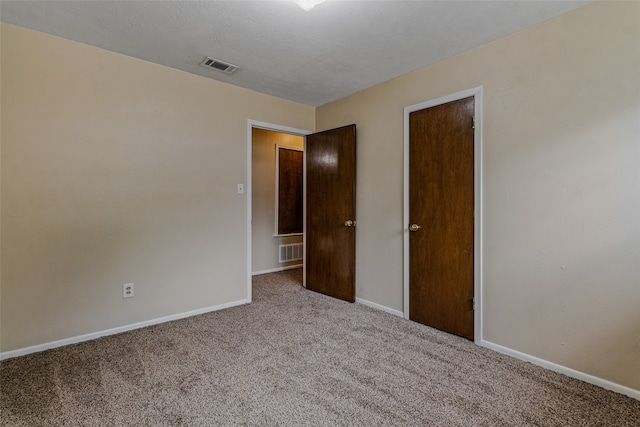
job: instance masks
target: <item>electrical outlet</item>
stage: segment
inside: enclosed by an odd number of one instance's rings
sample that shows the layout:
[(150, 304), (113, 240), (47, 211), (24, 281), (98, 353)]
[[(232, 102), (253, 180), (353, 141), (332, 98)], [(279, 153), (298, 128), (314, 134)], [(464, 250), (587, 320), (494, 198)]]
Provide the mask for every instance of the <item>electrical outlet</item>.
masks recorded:
[(237, 184), (237, 194), (244, 194), (244, 185), (242, 184)]
[(134, 297), (134, 283), (126, 283), (128, 284), (123, 284), (123, 292), (122, 299)]

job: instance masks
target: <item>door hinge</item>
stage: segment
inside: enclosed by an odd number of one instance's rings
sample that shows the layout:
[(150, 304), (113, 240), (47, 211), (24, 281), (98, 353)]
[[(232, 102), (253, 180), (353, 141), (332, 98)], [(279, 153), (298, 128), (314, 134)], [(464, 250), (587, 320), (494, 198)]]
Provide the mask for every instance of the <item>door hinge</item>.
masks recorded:
[(476, 121), (476, 120), (475, 116), (472, 116), (472, 129), (475, 129)]
[(476, 306), (476, 301), (475, 297), (472, 297), (471, 300), (472, 310), (474, 310), (475, 312)]

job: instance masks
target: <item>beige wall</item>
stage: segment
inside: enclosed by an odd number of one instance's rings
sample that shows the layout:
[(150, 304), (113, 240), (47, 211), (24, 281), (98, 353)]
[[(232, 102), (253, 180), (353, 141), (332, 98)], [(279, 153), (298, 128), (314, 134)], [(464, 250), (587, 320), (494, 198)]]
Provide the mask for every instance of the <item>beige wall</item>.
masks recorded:
[(278, 246), (282, 244), (297, 243), (302, 242), (302, 236), (274, 237), (275, 229), (275, 166), (276, 162), (275, 151), (277, 145), (302, 149), (304, 145), (304, 138), (300, 136), (254, 128), (252, 134), (252, 272), (258, 272), (271, 270), (293, 265), (299, 265), (303, 261), (295, 261), (283, 263), (279, 263)]
[[(3, 23), (1, 27), (2, 153), (2, 216), (1, 339), (0, 350), (4, 352), (183, 312), (242, 300), (247, 297), (246, 232), (246, 195), (236, 195), (236, 183), (247, 183), (247, 119), (306, 129), (314, 129), (314, 109), (161, 66)], [(135, 298), (122, 300), (122, 283), (135, 282)]]
[(316, 109), (316, 123), (318, 131), (355, 122), (358, 126), (358, 178), (357, 296), (401, 311), (402, 307), (403, 171), (403, 107), (478, 86), (484, 85), (483, 265), (484, 339), (640, 391), (640, 45), (640, 2), (596, 2), (544, 23)]

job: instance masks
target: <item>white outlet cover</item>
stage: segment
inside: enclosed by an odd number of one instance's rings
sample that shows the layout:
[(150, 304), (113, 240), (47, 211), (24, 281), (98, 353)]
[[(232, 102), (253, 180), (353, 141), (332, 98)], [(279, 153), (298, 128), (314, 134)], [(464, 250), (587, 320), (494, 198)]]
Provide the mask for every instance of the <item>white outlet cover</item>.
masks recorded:
[(244, 194), (244, 185), (242, 184), (237, 184), (237, 194)]
[(128, 284), (123, 284), (123, 292), (122, 297), (123, 299), (130, 298), (134, 296), (134, 283), (126, 283)]

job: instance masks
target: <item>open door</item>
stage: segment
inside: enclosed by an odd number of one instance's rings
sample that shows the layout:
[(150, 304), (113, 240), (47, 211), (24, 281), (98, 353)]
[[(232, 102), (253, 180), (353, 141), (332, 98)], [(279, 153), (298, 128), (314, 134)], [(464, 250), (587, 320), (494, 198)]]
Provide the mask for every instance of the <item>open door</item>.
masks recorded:
[(311, 290), (350, 302), (355, 302), (355, 234), (356, 218), (355, 214), (356, 172), (356, 124), (307, 135), (305, 151), (306, 173), (306, 229), (305, 233), (306, 249), (305, 259), (306, 277), (306, 287)]

